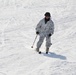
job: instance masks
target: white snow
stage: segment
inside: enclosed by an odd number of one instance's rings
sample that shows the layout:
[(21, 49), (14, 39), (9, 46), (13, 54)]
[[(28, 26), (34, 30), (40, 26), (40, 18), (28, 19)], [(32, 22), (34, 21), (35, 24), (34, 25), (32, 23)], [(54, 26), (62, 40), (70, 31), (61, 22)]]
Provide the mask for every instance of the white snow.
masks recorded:
[[(76, 0), (0, 0), (0, 75), (76, 75)], [(45, 54), (45, 41), (40, 49), (43, 53), (40, 55), (35, 52), (36, 44), (38, 40), (38, 37), (33, 50), (31, 47), (32, 44), (36, 35), (35, 32), (35, 28), (37, 23), (44, 17), (44, 13), (46, 12), (49, 11), (52, 15), (52, 20), (54, 21), (55, 25), (55, 32), (53, 36), (52, 37), (52, 41), (53, 45), (51, 46), (50, 51), (48, 55)]]

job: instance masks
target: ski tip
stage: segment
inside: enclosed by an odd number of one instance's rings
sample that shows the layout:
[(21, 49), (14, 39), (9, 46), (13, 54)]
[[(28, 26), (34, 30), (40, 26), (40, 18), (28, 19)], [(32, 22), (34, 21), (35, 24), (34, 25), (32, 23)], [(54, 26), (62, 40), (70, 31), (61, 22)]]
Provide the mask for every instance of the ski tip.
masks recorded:
[(39, 51), (39, 54), (41, 54), (41, 51)]
[(48, 54), (48, 52), (45, 53)]

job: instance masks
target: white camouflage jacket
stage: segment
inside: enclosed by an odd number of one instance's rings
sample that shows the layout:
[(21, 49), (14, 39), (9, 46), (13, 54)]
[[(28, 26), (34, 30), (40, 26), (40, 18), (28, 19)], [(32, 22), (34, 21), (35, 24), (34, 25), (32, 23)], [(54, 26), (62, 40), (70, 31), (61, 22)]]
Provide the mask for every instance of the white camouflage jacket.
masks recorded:
[(52, 35), (54, 32), (54, 24), (52, 20), (49, 20), (45, 25), (45, 19), (43, 19), (37, 24), (36, 28), (36, 32), (39, 32), (39, 34), (49, 35), (50, 33)]

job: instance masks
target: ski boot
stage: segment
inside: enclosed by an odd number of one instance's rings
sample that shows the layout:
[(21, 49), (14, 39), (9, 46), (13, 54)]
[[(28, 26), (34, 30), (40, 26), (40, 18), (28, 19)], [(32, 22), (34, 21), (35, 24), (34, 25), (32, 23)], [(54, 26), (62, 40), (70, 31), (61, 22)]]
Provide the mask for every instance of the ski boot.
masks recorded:
[(49, 48), (46, 48), (46, 54), (48, 54), (49, 50)]
[(39, 51), (39, 48), (36, 48), (36, 53), (37, 51), (40, 55), (41, 53), (41, 51)]

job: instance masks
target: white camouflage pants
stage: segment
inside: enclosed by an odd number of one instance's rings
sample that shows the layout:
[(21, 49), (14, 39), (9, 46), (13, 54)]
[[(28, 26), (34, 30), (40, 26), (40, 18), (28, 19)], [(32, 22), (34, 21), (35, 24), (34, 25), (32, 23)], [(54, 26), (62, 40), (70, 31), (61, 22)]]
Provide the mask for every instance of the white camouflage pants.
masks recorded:
[(40, 35), (39, 40), (37, 43), (37, 48), (39, 49), (41, 46), (44, 40), (45, 37), (46, 39), (46, 48), (48, 48), (52, 45), (51, 41), (51, 37), (50, 37), (46, 35)]

